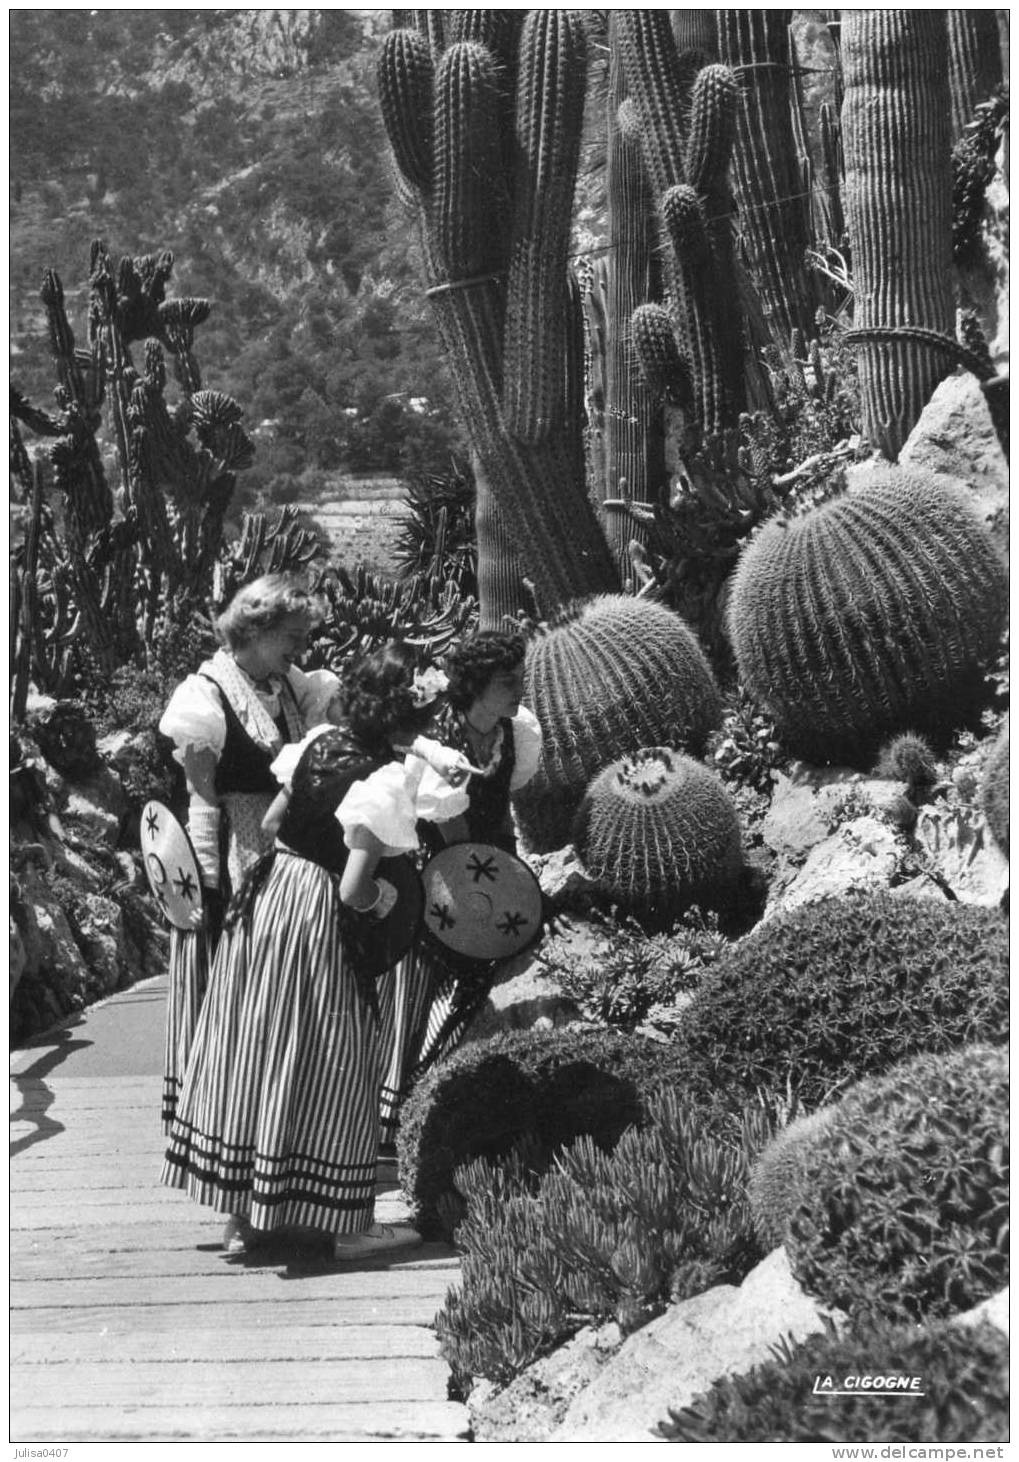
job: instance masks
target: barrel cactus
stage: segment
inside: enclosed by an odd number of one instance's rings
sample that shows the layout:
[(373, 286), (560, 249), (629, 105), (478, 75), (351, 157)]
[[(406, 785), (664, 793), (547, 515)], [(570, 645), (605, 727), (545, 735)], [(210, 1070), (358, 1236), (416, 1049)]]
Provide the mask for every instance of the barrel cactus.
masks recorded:
[(1009, 853), (1009, 731), (1007, 722), (993, 746), (984, 767), (980, 793), (981, 803), (988, 826), (996, 844), (1007, 857)]
[(673, 746), (699, 755), (710, 732), (721, 724), (721, 699), (707, 660), (694, 634), (676, 613), (653, 601), (621, 595), (597, 595), (572, 606), (531, 641), (527, 655), (525, 699), (542, 725), (544, 746), (537, 774), (517, 796), (516, 810), (525, 839), (534, 851), (550, 851), (569, 842), (571, 821), (590, 782), (612, 762), (650, 746)]
[(665, 923), (693, 902), (713, 907), (729, 895), (742, 863), (740, 825), (734, 804), (718, 778), (696, 760), (667, 748), (648, 748), (611, 764), (591, 783), (576, 816), (571, 836), (581, 863), (600, 888), (630, 912)]
[(866, 765), (886, 739), (907, 729), (942, 742), (954, 729), (974, 723), (984, 697), (983, 673), (996, 652), (1007, 603), (1007, 578), (988, 535), (959, 491), (903, 469), (874, 468), (866, 484), (795, 519), (772, 519), (744, 554), (734, 576), (728, 611), (728, 628), (742, 683), (770, 713), (788, 750), (811, 761)]

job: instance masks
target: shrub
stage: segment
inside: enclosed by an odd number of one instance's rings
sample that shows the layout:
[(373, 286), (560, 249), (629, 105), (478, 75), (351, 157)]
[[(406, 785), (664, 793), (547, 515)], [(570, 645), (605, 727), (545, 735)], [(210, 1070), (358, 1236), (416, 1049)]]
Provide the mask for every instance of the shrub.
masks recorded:
[(1009, 853), (1009, 731), (1007, 722), (993, 745), (983, 770), (980, 791), (980, 801), (988, 826), (996, 844), (1007, 857)]
[(608, 766), (587, 788), (573, 823), (571, 838), (584, 869), (604, 893), (638, 916), (662, 927), (695, 902), (711, 907), (731, 900), (742, 861), (740, 825), (734, 805), (718, 778), (692, 758), (665, 747), (643, 749)]
[(811, 1158), (814, 1146), (827, 1141), (836, 1107), (828, 1106), (794, 1120), (780, 1130), (759, 1156), (750, 1175), (748, 1193), (754, 1229), (762, 1246), (768, 1253), (783, 1243), (789, 1218), (796, 1205), (800, 1179)]
[(739, 1282), (760, 1256), (750, 1226), (745, 1190), (748, 1165), (770, 1129), (771, 1116), (759, 1107), (747, 1111), (742, 1123), (718, 1121), (717, 1116), (668, 1091), (650, 1104), (646, 1127), (627, 1129), (612, 1152), (602, 1152), (588, 1136), (558, 1154), (554, 1168), (539, 1177), (520, 1159), (507, 1172), (481, 1160), (457, 1175), (467, 1199), (467, 1213), (455, 1236), (462, 1253), (462, 1282), (436, 1318), (442, 1350), (458, 1378), (480, 1376), (503, 1384), (565, 1336), (590, 1320), (615, 1319), (626, 1334), (667, 1305), (720, 1283)]
[(718, 915), (691, 908), (669, 932), (647, 935), (635, 922), (626, 920), (610, 929), (605, 944), (586, 958), (558, 950), (555, 943), (547, 943), (537, 957), (586, 1018), (623, 1030), (633, 1030), (662, 1007), (669, 1007), (680, 993), (693, 990), (706, 970), (729, 944), (718, 930)]
[(808, 1110), (820, 1105), (832, 1092), (920, 1051), (948, 1051), (972, 1041), (1007, 1041), (1008, 993), (1008, 925), (998, 910), (891, 895), (883, 892), (843, 896), (777, 915), (725, 952), (705, 976), (683, 1018), (676, 1044), (691, 1088), (722, 1093), (737, 1106), (750, 1099), (758, 1088), (782, 1092), (791, 1087)]
[[(972, 1443), (1009, 1440), (1008, 1341), (1000, 1332), (986, 1321), (975, 1327), (940, 1322), (923, 1328), (883, 1325), (845, 1336), (812, 1336), (797, 1344), (776, 1346), (776, 1358), (740, 1376), (725, 1377), (656, 1428), (664, 1440), (689, 1443), (754, 1442)], [(886, 1395), (862, 1390), (853, 1395), (813, 1394), (816, 1376), (830, 1376), (840, 1390), (844, 1376), (865, 1374), (922, 1375), (922, 1395), (899, 1395), (891, 1402)]]
[(857, 1086), (838, 1105), (830, 1127), (815, 1137), (797, 1188), (798, 1201), (788, 1223), (785, 1242), (793, 1272), (807, 1292), (855, 1317), (909, 1320), (940, 1318), (971, 1308), (1007, 1284), (1009, 1082), (1007, 1051), (978, 1045), (945, 1055), (923, 1054)]
[(527, 654), (525, 700), (540, 721), (545, 740), (537, 775), (516, 795), (515, 806), (527, 844), (538, 853), (564, 846), (569, 841), (571, 820), (590, 782), (609, 764), (649, 746), (673, 746), (698, 754), (721, 718), (721, 701), (709, 665), (694, 634), (676, 613), (652, 601), (621, 595), (600, 595), (570, 607), (532, 639)]
[(844, 762), (865, 767), (886, 738), (908, 729), (946, 741), (958, 726), (977, 723), (988, 691), (982, 675), (995, 656), (1007, 604), (1007, 578), (989, 534), (960, 493), (916, 472), (889, 467), (872, 469), (865, 485), (794, 519), (772, 519), (743, 555), (732, 580), (727, 621), (741, 681), (774, 718), (786, 748), (815, 763)]
[(679, 1067), (672, 1049), (658, 1042), (617, 1032), (567, 1028), (559, 1031), (510, 1033), (464, 1046), (426, 1074), (413, 1089), (402, 1112), (397, 1142), (401, 1182), (418, 1229), (449, 1239), (464, 1210), (454, 1177), (454, 1171), (480, 1156), (494, 1161), (524, 1139), (530, 1140), (536, 1166), (547, 1163), (554, 1149), (586, 1133), (600, 1146), (612, 1147), (627, 1127), (642, 1118), (650, 1095), (679, 1077)]

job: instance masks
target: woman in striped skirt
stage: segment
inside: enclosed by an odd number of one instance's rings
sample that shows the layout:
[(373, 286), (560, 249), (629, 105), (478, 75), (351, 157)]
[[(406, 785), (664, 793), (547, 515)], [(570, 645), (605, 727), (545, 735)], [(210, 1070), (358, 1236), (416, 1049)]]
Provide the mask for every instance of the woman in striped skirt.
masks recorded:
[[(437, 731), (448, 752), (460, 752), (471, 771), (465, 811), (455, 819), (421, 827), (426, 851), (436, 853), (451, 842), (467, 840), (495, 845), (515, 855), (517, 850), (511, 810), (511, 794), (532, 779), (541, 759), (542, 731), (535, 715), (522, 704), (526, 640), (519, 632), (479, 631), (450, 652), (443, 661), (448, 684), (437, 721)], [(499, 962), (456, 965), (434, 947), (419, 942), (391, 976), (398, 988), (397, 1017), (383, 1087), (383, 1141), (392, 1140), (400, 1104), (417, 1078), (458, 1045), (472, 1019), (484, 1005), (499, 970)]]
[(204, 909), (192, 929), (171, 931), (162, 1110), (164, 1130), (169, 1131), (208, 980), (227, 895), (271, 844), (260, 825), (277, 787), (270, 768), (274, 756), (320, 718), (325, 703), (338, 689), (338, 678), (329, 671), (302, 672), (293, 662), (303, 654), (310, 628), (321, 616), (321, 609), (298, 578), (287, 575), (266, 575), (241, 588), (215, 624), (222, 647), (176, 688), (158, 727), (175, 744), (174, 756), (184, 769), (189, 799), (188, 828), (202, 876)]
[[(309, 1229), (330, 1239), (340, 1259), (376, 1253), (420, 1241), (412, 1229), (373, 1223), (381, 1074), (380, 1008), (368, 947), (382, 919), (401, 923), (396, 890), (401, 856), (417, 848), (416, 819), (423, 814), (456, 816), (466, 799), (409, 749), (433, 714), (439, 686), (434, 675), (416, 673), (414, 652), (392, 644), (351, 668), (344, 687), (346, 725), (310, 736), (294, 774), (274, 853), (254, 870), (227, 917), (173, 1124), (161, 1181), (230, 1216), (223, 1245), (236, 1252), (266, 1232)], [(391, 858), (392, 882), (374, 876), (383, 857)]]

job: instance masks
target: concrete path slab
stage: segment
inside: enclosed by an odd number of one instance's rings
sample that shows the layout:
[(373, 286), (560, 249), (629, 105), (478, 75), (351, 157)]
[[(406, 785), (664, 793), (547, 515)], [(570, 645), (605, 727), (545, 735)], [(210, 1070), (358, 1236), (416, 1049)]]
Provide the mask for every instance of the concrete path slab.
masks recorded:
[[(227, 1256), (220, 1246), (223, 1219), (158, 1183), (164, 1143), (159, 1117), (166, 981), (156, 979), (115, 996), (11, 1054), (10, 1272), (11, 1443), (18, 1444), (247, 1442), (461, 1442), (470, 1440), (466, 1407), (447, 1398), (448, 1369), (439, 1356), (432, 1322), (460, 1268), (452, 1248), (432, 1243), (361, 1267), (338, 1265), (314, 1245), (276, 1244), (243, 1256)], [(407, 1217), (391, 1165), (380, 1169), (377, 1214), (385, 1222)]]

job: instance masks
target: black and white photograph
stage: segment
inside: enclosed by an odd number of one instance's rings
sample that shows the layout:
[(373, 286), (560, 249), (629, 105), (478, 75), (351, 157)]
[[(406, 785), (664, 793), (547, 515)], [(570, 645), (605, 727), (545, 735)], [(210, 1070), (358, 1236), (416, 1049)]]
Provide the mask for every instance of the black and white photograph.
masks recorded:
[(9, 9), (9, 885), (10, 891), (9, 1458), (185, 1458), (198, 1448), (336, 1456), (336, 1446), (676, 1443), (821, 1461), (1009, 1457), (1009, 9)]

